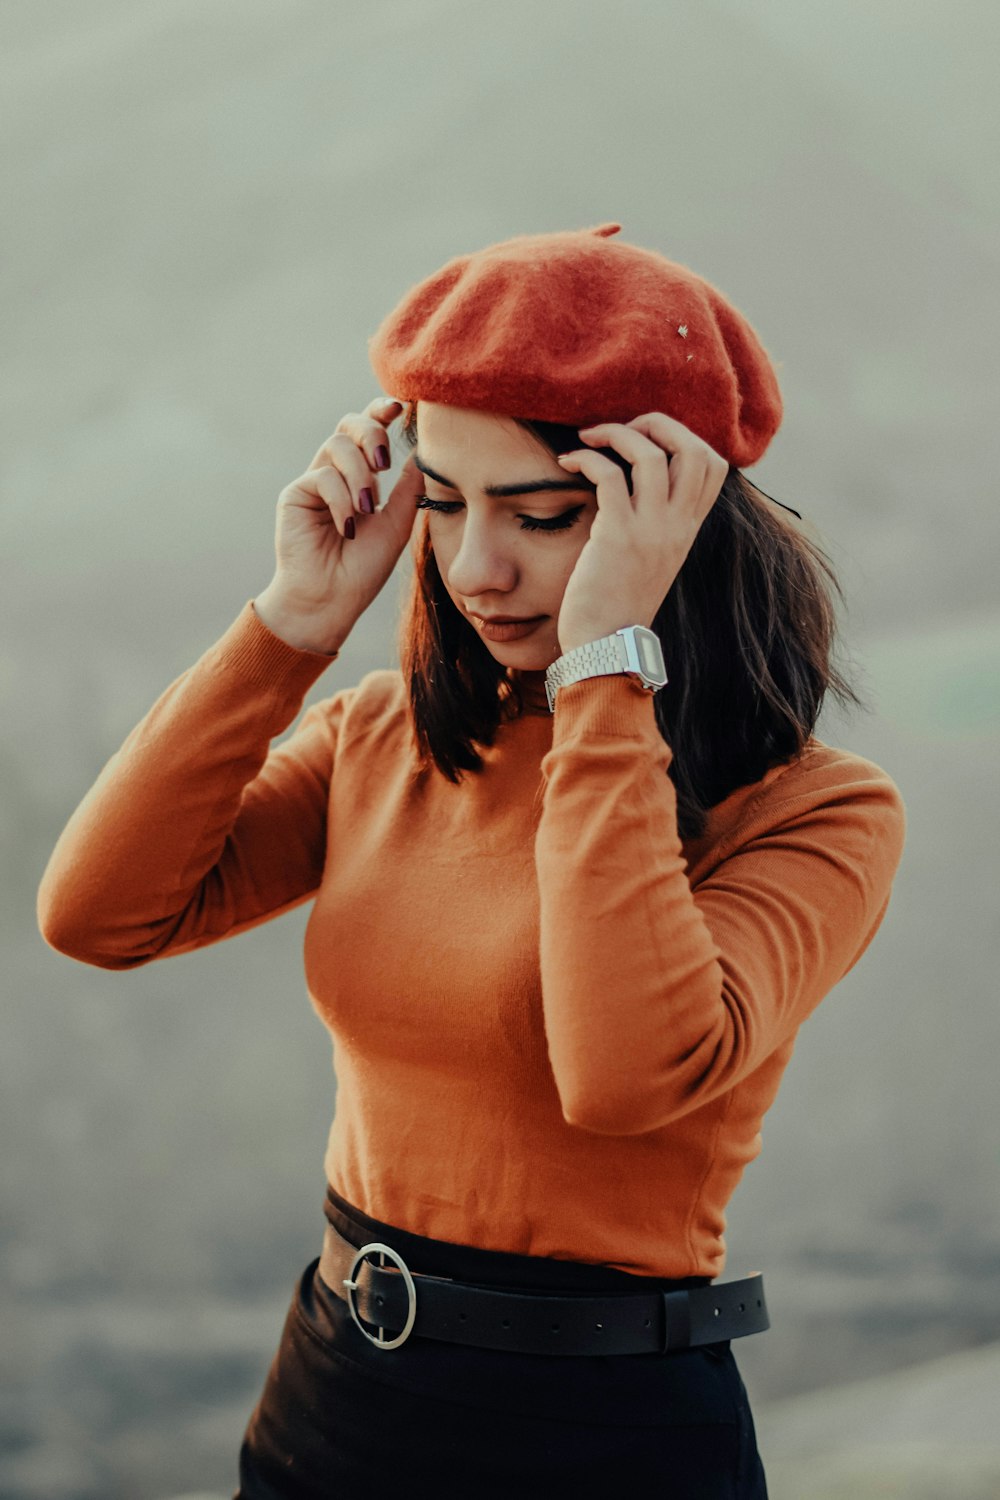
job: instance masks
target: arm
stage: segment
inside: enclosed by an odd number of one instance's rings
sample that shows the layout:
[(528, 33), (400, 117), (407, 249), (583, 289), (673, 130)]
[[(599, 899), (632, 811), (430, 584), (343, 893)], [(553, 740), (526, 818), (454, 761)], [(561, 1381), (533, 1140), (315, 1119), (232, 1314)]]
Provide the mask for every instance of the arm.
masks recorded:
[(551, 749), (542, 762), (544, 793), (535, 851), (540, 897), (540, 955), (544, 1016), (551, 1062), (566, 1121), (599, 1134), (628, 1135), (654, 1130), (706, 1103), (747, 1076), (787, 1039), (865, 950), (885, 914), (906, 828), (902, 802), (892, 781), (871, 763), (855, 758), (852, 771), (787, 771), (749, 809), (736, 846), (692, 891), (676, 825), (676, 794), (666, 771), (672, 755), (656, 724), (652, 699), (626, 677), (594, 677), (559, 690)]
[(44, 873), (36, 900), (40, 931), (50, 946), (85, 963), (118, 970), (191, 950), (243, 931), (300, 903), (316, 890), (323, 870), (328, 787), (339, 724), (352, 689), (308, 710), (293, 736), (268, 753), (270, 741), (287, 728), (301, 708), (303, 695), (335, 656), (292, 646), (265, 627), (250, 601), (220, 640), (168, 687), (107, 763), (61, 833)]

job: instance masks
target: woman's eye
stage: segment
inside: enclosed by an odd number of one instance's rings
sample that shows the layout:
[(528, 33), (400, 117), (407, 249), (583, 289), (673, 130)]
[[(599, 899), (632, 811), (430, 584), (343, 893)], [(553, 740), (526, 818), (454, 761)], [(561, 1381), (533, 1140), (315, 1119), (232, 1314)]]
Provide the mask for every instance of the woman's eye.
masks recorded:
[[(565, 530), (576, 522), (586, 507), (582, 503), (557, 516), (547, 520), (521, 515), (521, 529), (528, 531), (538, 531), (551, 532)], [(450, 514), (459, 508), (461, 502), (442, 502), (422, 494), (417, 498), (416, 507), (446, 514)]]
[(566, 529), (575, 523), (580, 517), (585, 507), (581, 504), (553, 518), (544, 521), (526, 516), (521, 518), (523, 530), (560, 531)]
[(422, 495), (417, 498), (416, 505), (417, 509), (424, 509), (446, 513), (450, 513), (458, 507), (459, 502), (443, 502), (435, 500), (425, 495)]

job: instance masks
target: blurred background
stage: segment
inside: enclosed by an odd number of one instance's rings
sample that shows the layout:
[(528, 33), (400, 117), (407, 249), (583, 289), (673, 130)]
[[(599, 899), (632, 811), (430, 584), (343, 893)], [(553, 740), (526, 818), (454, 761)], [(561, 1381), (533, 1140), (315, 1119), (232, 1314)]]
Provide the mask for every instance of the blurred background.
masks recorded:
[[(320, 1251), (323, 1149), (336, 1093), (329, 1038), (307, 1000), (300, 952), (308, 906), (215, 948), (122, 974), (80, 965), (48, 949), (35, 928), (34, 894), (56, 837), (104, 763), (168, 684), (207, 649), (272, 576), (275, 500), (342, 416), (377, 395), (365, 341), (403, 292), (452, 256), (513, 235), (621, 221), (622, 239), (659, 249), (711, 279), (748, 315), (780, 369), (785, 423), (751, 479), (804, 514), (844, 581), (846, 662), (874, 712), (822, 722), (819, 734), (885, 765), (907, 801), (910, 834), (888, 917), (873, 947), (805, 1025), (754, 1162), (731, 1205), (726, 1278), (764, 1270), (773, 1328), (733, 1346), (754, 1408), (774, 1500), (897, 1495), (974, 1500), (1000, 1493), (1000, 1444), (991, 1412), (1000, 1384), (1000, 1251), (995, 778), (1000, 737), (997, 465), (997, 9), (986, 3), (617, 0), (370, 0), (366, 3), (52, 0), (6, 8), (2, 25), (5, 214), (0, 809), (3, 837), (2, 1253), (3, 1403), (0, 1491), (7, 1500), (151, 1500), (232, 1492), (239, 1440), (275, 1349), (297, 1274)], [(397, 663), (393, 634), (409, 556), (389, 585), (306, 702)]]

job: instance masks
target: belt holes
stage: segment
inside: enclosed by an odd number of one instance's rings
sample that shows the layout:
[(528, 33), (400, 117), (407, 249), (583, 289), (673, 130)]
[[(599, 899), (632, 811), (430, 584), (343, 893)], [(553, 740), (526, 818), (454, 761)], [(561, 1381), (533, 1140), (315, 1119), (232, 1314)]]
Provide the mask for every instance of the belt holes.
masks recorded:
[(463, 1311), (458, 1314), (459, 1320), (464, 1321), (466, 1320), (467, 1316)]
[(644, 1326), (649, 1327), (651, 1322), (652, 1321), (648, 1318), (647, 1317), (644, 1321)]
[(551, 1325), (551, 1331), (555, 1332), (559, 1330), (560, 1326), (557, 1322)]
[(760, 1299), (756, 1299), (756, 1304), (759, 1308), (762, 1304)]
[(384, 1303), (384, 1298), (381, 1296), (377, 1296), (375, 1300), (376, 1300), (377, 1305), (381, 1307)]
[(738, 1306), (741, 1313), (745, 1311), (745, 1303), (740, 1302)]
[(510, 1328), (510, 1321), (505, 1318), (502, 1322), (502, 1326), (505, 1328)]

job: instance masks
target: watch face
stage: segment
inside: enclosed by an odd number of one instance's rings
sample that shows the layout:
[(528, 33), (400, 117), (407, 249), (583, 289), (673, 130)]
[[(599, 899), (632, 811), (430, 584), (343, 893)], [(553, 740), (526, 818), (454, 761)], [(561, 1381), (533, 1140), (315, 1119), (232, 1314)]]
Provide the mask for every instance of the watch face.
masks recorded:
[(640, 662), (645, 673), (650, 677), (657, 678), (661, 675), (661, 654), (658, 648), (658, 644), (655, 640), (651, 641), (649, 636), (637, 634), (636, 641), (638, 648)]
[(650, 629), (635, 629), (634, 639), (637, 650), (639, 663), (643, 672), (656, 683), (665, 684), (666, 675), (661, 646), (658, 637)]

